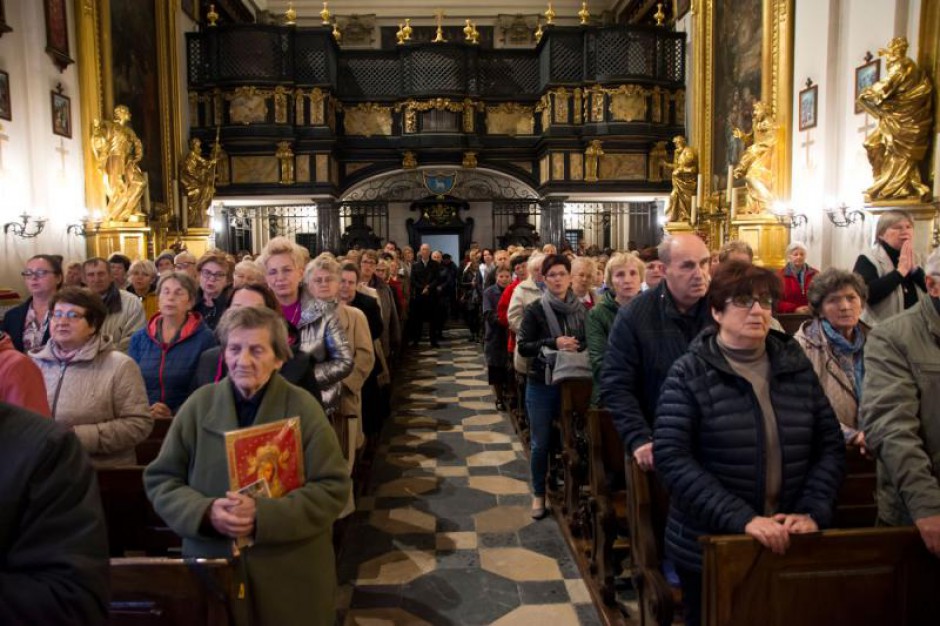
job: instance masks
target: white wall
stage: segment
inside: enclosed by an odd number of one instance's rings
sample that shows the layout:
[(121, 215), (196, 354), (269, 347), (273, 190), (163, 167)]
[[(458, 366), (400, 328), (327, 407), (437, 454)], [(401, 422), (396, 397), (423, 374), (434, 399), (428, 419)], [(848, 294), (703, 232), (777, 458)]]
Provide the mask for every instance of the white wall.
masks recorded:
[[(45, 27), (43, 2), (5, 2), (7, 22), (14, 30), (0, 37), (0, 68), (9, 74), (13, 121), (0, 120), (8, 140), (0, 140), (3, 167), (0, 171), (0, 224), (15, 220), (23, 211), (51, 218), (42, 233), (34, 239), (23, 239), (0, 232), (0, 285), (24, 292), (19, 273), (30, 256), (42, 252), (60, 254), (68, 260), (78, 260), (84, 257), (84, 238), (65, 234), (67, 223), (76, 222), (85, 213), (83, 163), (80, 135), (80, 103), (76, 65), (72, 64), (61, 74), (45, 51)], [(52, 134), (51, 111), (51, 92), (59, 82), (65, 95), (71, 98), (72, 140)], [(74, 60), (77, 56), (73, 2), (65, 2), (68, 13), (70, 55)], [(60, 141), (67, 153), (63, 163), (59, 153)]]
[[(808, 226), (792, 230), (792, 238), (808, 243), (810, 263), (820, 267), (833, 266), (851, 268), (858, 254), (870, 244), (874, 226), (874, 219), (848, 228), (835, 228), (823, 212), (824, 207), (843, 202), (857, 209), (863, 205), (862, 193), (872, 182), (872, 172), (862, 145), (865, 137), (859, 130), (865, 122), (865, 116), (854, 114), (854, 69), (862, 63), (867, 50), (874, 55), (895, 35), (906, 35), (911, 44), (910, 54), (915, 59), (921, 0), (801, 0), (796, 3), (795, 32), (792, 168), (793, 173), (791, 202), (795, 210), (809, 216)], [(810, 131), (809, 167), (807, 165), (806, 132), (798, 131), (799, 93), (808, 77), (819, 85), (818, 126)]]

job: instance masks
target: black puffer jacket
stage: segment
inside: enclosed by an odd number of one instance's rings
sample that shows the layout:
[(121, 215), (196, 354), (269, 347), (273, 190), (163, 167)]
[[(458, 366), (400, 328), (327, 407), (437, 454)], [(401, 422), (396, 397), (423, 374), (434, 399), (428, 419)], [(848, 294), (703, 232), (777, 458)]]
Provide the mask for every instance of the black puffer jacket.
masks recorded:
[[(700, 535), (741, 533), (752, 518), (763, 514), (765, 476), (763, 422), (758, 401), (749, 383), (734, 372), (717, 345), (715, 328), (709, 328), (691, 343), (688, 353), (675, 362), (663, 386), (654, 429), (654, 465), (672, 495), (666, 533), (666, 552), (680, 567), (694, 571), (701, 571)], [(813, 370), (799, 345), (791, 337), (772, 331), (766, 341), (771, 370), (770, 392), (778, 427), (782, 464), (782, 482), (777, 512), (810, 514), (821, 528), (830, 525), (835, 501), (844, 474), (845, 450), (840, 427)]]

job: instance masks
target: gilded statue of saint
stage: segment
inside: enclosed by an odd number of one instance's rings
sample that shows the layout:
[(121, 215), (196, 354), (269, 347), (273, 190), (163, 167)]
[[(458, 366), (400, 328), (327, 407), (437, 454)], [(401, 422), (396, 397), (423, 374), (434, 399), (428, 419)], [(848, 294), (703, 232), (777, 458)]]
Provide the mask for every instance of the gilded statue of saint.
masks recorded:
[(774, 150), (777, 139), (777, 126), (765, 103), (758, 101), (753, 106), (752, 130), (749, 134), (738, 128), (733, 129), (733, 136), (742, 141), (746, 149), (733, 173), (734, 178), (745, 178), (748, 200), (746, 209), (742, 213), (756, 214), (770, 211), (776, 198), (773, 192), (773, 162)]
[(184, 188), (188, 202), (187, 221), (188, 226), (201, 228), (206, 226), (207, 210), (215, 194), (216, 172), (216, 166), (221, 150), (220, 144), (216, 142), (210, 159), (204, 158), (201, 154), (201, 141), (197, 138), (191, 138), (190, 143), (190, 150), (180, 168), (180, 181)]
[(113, 221), (127, 221), (131, 215), (140, 213), (140, 200), (146, 188), (146, 181), (139, 164), (143, 156), (143, 148), (140, 140), (129, 124), (131, 117), (129, 109), (122, 104), (114, 108), (114, 121), (93, 120), (91, 144), (97, 170), (102, 174), (107, 200), (108, 218)]
[(694, 148), (687, 145), (686, 137), (680, 135), (674, 138), (675, 152), (673, 162), (663, 162), (662, 166), (672, 170), (672, 189), (667, 217), (670, 222), (690, 221), (692, 198), (696, 192), (698, 169), (698, 158)]
[(602, 141), (596, 139), (591, 141), (585, 152), (585, 169), (584, 182), (596, 182), (599, 180), (598, 173), (599, 158), (605, 154), (602, 148)]
[(896, 37), (890, 41), (887, 48), (879, 50), (879, 55), (885, 57), (886, 76), (861, 92), (858, 99), (858, 105), (878, 120), (879, 126), (863, 143), (873, 170), (874, 182), (865, 192), (866, 201), (890, 200), (909, 198), (927, 201), (931, 196), (931, 190), (921, 180), (919, 162), (926, 156), (932, 119), (933, 88), (929, 78), (907, 55), (908, 43), (905, 37)]
[(291, 185), (295, 183), (294, 155), (289, 142), (284, 141), (277, 144), (277, 149), (275, 155), (279, 162), (280, 168), (280, 176), (279, 183), (285, 185)]

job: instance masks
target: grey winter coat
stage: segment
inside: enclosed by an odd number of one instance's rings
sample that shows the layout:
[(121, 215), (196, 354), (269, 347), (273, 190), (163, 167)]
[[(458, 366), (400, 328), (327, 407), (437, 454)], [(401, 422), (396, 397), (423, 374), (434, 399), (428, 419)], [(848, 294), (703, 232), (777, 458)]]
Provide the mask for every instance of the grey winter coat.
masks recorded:
[(304, 303), (298, 328), (300, 338), (298, 348), (310, 355), (313, 365), (313, 374), (320, 389), (324, 409), (328, 416), (338, 409), (342, 390), (342, 380), (352, 372), (354, 367), (353, 352), (336, 312), (336, 303), (311, 299)]

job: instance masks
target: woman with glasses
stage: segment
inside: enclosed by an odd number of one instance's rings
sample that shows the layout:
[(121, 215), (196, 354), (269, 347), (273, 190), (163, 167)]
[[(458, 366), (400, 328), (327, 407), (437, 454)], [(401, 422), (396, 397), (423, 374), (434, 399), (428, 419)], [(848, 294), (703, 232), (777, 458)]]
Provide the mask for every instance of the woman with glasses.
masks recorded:
[(856, 446), (864, 450), (864, 433), (859, 428), (859, 404), (864, 374), (864, 349), (868, 328), (860, 319), (868, 291), (863, 279), (857, 274), (835, 268), (830, 268), (817, 275), (808, 292), (808, 302), (814, 318), (803, 323), (793, 337), (802, 347), (813, 367), (840, 423), (846, 444)]
[(157, 269), (154, 263), (146, 259), (138, 259), (131, 264), (128, 273), (129, 285), (126, 290), (136, 296), (141, 302), (147, 320), (151, 319), (158, 311), (158, 299), (156, 293), (156, 285)]
[(145, 380), (151, 413), (155, 418), (171, 418), (195, 388), (195, 375), (201, 353), (216, 344), (213, 333), (205, 324), (199, 314), (192, 311), (197, 297), (196, 283), (184, 271), (162, 275), (157, 286), (159, 312), (149, 322), (146, 327), (138, 331), (132, 336), (128, 353), (138, 364)]
[(791, 535), (814, 532), (829, 525), (844, 471), (845, 451), (839, 425), (809, 361), (797, 343), (784, 334), (770, 331), (771, 310), (782, 289), (778, 277), (770, 270), (734, 260), (721, 264), (712, 279), (708, 300), (717, 327), (707, 328), (692, 342), (687, 353), (675, 362), (663, 385), (653, 435), (654, 466), (672, 495), (665, 539), (667, 557), (675, 561), (687, 609), (686, 624), (698, 626), (701, 616), (702, 549), (697, 539), (702, 535), (746, 533), (776, 554), (786, 552)]
[(196, 264), (199, 280), (199, 288), (195, 305), (193, 310), (202, 316), (203, 321), (210, 329), (214, 330), (221, 316), (228, 307), (231, 294), (230, 288), (232, 265), (227, 255), (220, 251), (210, 251), (203, 255)]
[(137, 364), (128, 356), (113, 348), (110, 337), (99, 333), (108, 313), (100, 297), (88, 289), (69, 287), (58, 292), (51, 301), (52, 312), (51, 337), (46, 345), (30, 354), (42, 372), (52, 417), (74, 431), (96, 467), (134, 465), (137, 461), (134, 447), (150, 434), (153, 423), (150, 414), (144, 382)]
[[(530, 515), (535, 519), (542, 519), (547, 515), (546, 498), (546, 480), (553, 422), (558, 418), (561, 401), (560, 386), (551, 384), (546, 375), (546, 356), (544, 348), (560, 351), (582, 351), (587, 349), (585, 324), (587, 313), (582, 301), (571, 290), (571, 263), (564, 255), (550, 254), (542, 261), (541, 272), (546, 288), (541, 297), (525, 307), (516, 343), (519, 355), (530, 359), (525, 399), (530, 426), (531, 446), (530, 466), (534, 495)], [(550, 309), (557, 321), (562, 334), (557, 336), (552, 332), (546, 309)]]
[(3, 319), (0, 329), (8, 335), (17, 350), (25, 352), (42, 347), (50, 339), (51, 300), (63, 284), (62, 260), (61, 256), (40, 254), (30, 258), (21, 274), (24, 280), (29, 296), (26, 302), (8, 311)]

